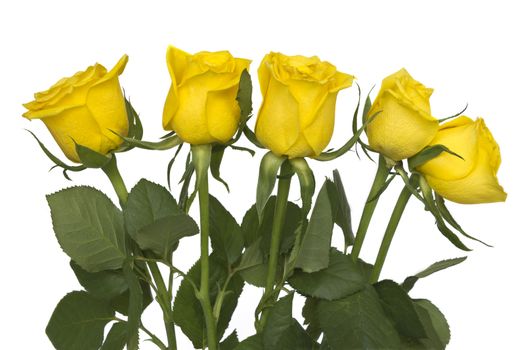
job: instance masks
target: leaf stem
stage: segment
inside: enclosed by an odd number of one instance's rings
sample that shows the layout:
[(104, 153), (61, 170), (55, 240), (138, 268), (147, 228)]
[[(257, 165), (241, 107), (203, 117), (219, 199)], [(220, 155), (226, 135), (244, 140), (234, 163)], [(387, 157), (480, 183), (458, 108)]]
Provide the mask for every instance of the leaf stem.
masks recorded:
[(200, 213), (201, 235), (200, 233), (201, 257), (201, 274), (200, 287), (198, 295), (204, 313), (207, 333), (207, 342), (209, 350), (218, 350), (218, 345), (216, 327), (216, 320), (214, 317), (209, 294), (209, 208), (208, 177), (207, 170), (202, 172), (202, 178), (198, 180), (199, 184), (198, 190)]
[[(281, 235), (285, 220), (289, 191), (290, 190), (291, 178), (289, 169), (289, 164), (286, 160), (281, 166), (280, 174), (278, 182), (278, 186), (276, 202), (274, 212), (273, 222), (271, 235), (270, 252), (268, 266), (268, 270), (264, 293), (261, 299), (261, 303), (265, 303), (274, 291), (274, 286), (276, 278), (279, 255)], [(256, 327), (258, 332), (262, 331), (266, 323), (268, 315), (268, 308), (263, 307), (262, 315), (258, 323), (256, 321)]]
[(362, 213), (353, 247), (350, 255), (353, 261), (357, 261), (370, 223), (379, 199), (377, 195), (385, 183), (389, 174), (390, 168), (386, 164), (385, 158), (381, 155), (379, 155), (378, 168), (365, 205)]
[[(378, 280), (394, 235), (403, 213), (410, 198), (412, 193), (409, 187), (405, 185), (399, 196), (386, 229), (370, 278), (370, 283), (376, 283)], [(412, 175), (410, 179), (410, 185), (415, 186), (417, 183), (417, 176)]]

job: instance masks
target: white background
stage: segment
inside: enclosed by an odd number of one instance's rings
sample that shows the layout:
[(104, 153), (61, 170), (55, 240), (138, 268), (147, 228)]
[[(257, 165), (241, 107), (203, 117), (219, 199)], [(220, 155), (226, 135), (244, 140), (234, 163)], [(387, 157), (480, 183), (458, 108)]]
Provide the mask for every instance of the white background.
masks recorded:
[[(434, 116), (441, 118), (455, 113), (469, 102), (468, 117), (483, 116), (501, 147), (503, 161), (498, 178), (509, 194), (507, 203), (467, 206), (450, 204), (450, 208), (467, 230), (494, 245), (493, 249), (465, 240), (474, 250), (465, 263), (419, 282), (411, 295), (430, 299), (446, 314), (453, 332), (449, 349), (523, 349), (523, 249), (525, 242), (522, 222), (524, 213), (522, 175), (523, 153), (525, 56), (523, 52), (525, 27), (519, 2), (449, 1), (215, 1), (19, 1), (0, 4), (0, 68), (1, 158), (0, 305), (0, 349), (53, 349), (43, 331), (56, 304), (65, 293), (80, 288), (54, 236), (44, 195), (67, 186), (89, 184), (101, 189), (117, 200), (101, 171), (90, 170), (73, 176), (73, 183), (67, 182), (58, 171), (47, 172), (51, 164), (24, 128), (32, 129), (54, 152), (60, 152), (41, 122), (22, 119), (23, 103), (31, 100), (33, 92), (45, 90), (58, 79), (98, 62), (109, 68), (126, 52), (131, 59), (120, 81), (141, 115), (145, 128), (145, 139), (155, 140), (164, 133), (161, 127), (162, 108), (170, 82), (165, 63), (165, 49), (171, 43), (189, 52), (229, 49), (235, 56), (253, 59), (251, 71), (255, 85), (257, 67), (264, 54), (272, 50), (290, 54), (316, 55), (335, 64), (340, 70), (355, 75), (365, 91), (403, 66), (422, 83), (436, 90), (431, 100)], [(465, 255), (439, 234), (430, 215), (412, 199), (397, 232), (382, 275), (398, 281), (437, 260)], [(229, 194), (215, 181), (211, 186), (211, 192), (221, 199), (239, 221), (255, 197), (256, 174), (262, 151), (253, 159), (245, 153), (230, 152), (225, 156), (222, 173), (232, 186)], [(375, 169), (374, 163), (350, 153), (335, 162), (321, 164), (311, 161), (319, 183), (335, 168), (340, 168), (352, 207), (356, 227)], [(173, 152), (149, 152), (138, 150), (119, 155), (119, 162), (129, 188), (143, 177), (165, 185), (165, 167)], [(386, 222), (401, 187), (397, 182), (382, 198), (361, 255), (369, 261), (374, 259)], [(253, 333), (253, 311), (261, 292), (247, 287), (231, 323), (242, 339)], [(340, 92), (335, 133), (331, 146), (341, 145), (350, 134), (351, 116), (356, 97), (356, 87)], [(197, 257), (196, 242), (190, 239), (179, 248), (174, 264), (187, 269)], [(151, 306), (143, 321), (163, 336), (160, 311)], [(257, 85), (254, 90), (254, 109), (258, 108), (261, 99)], [(180, 349), (191, 348), (179, 330)], [(181, 176), (182, 156), (173, 172)], [(300, 199), (296, 184), (291, 199)], [(341, 245), (340, 235), (335, 234), (334, 245)], [(300, 312), (300, 301), (298, 297), (295, 311)]]

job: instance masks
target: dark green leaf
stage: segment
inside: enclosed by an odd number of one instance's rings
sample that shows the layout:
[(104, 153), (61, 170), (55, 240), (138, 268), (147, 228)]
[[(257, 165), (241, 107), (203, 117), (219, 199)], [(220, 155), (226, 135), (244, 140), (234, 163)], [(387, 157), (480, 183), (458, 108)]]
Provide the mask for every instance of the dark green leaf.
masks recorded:
[(47, 200), (50, 207), (54, 230), (59, 243), (64, 251), (79, 265), (88, 272), (96, 272), (104, 270), (117, 269), (121, 267), (126, 255), (124, 226), (121, 211), (103, 193), (91, 187), (82, 186), (65, 189), (47, 196)]
[(100, 350), (123, 350), (126, 344), (127, 340), (127, 324), (124, 322), (118, 322), (113, 324)]
[(442, 152), (446, 152), (453, 155), (463, 159), (460, 155), (456, 154), (445, 146), (440, 144), (435, 144), (437, 145), (428, 146), (415, 155), (408, 159), (408, 166), (411, 171), (416, 168), (423, 165), (430, 160), (439, 156)]
[(268, 349), (293, 350), (314, 350), (318, 349), (318, 345), (301, 326), (295, 319), (292, 319), (292, 323), (281, 337), (280, 337), (276, 347), (271, 347)]
[(354, 238), (351, 221), (351, 215), (350, 206), (348, 202), (343, 184), (338, 170), (333, 170), (333, 182), (328, 182), (328, 192), (332, 208), (332, 214), (334, 222), (340, 227), (343, 232), (345, 239), (345, 244), (348, 246), (353, 244)]
[(142, 179), (130, 192), (127, 204), (124, 213), (125, 222), (129, 234), (139, 245), (144, 250), (150, 250), (163, 257), (165, 257), (175, 249), (180, 239), (184, 237), (193, 235), (198, 233), (198, 226), (190, 216), (181, 211), (175, 200), (165, 188), (157, 184)]
[(214, 179), (215, 179), (223, 184), (226, 188), (229, 193), (229, 187), (225, 180), (222, 179), (220, 175), (220, 168), (225, 149), (226, 147), (223, 145), (214, 145), (212, 149), (211, 159), (210, 164), (210, 171)]
[(413, 302), (403, 288), (396, 283), (390, 280), (384, 280), (375, 284), (374, 287), (380, 298), (385, 312), (393, 322), (395, 327), (400, 335), (413, 338), (422, 338), (426, 337), (426, 333), (415, 309)]
[(341, 299), (333, 301), (320, 300), (317, 306), (317, 314), (325, 337), (331, 349), (336, 350), (365, 349), (400, 349), (400, 339), (395, 329), (390, 321), (385, 314), (380, 301), (374, 289), (370, 287), (365, 288), (365, 289)]
[(350, 256), (343, 254), (334, 249), (330, 250), (329, 264), (327, 268), (312, 273), (308, 273), (298, 270), (288, 279), (289, 284), (301, 294), (328, 300), (338, 299), (363, 289), (367, 284), (367, 280), (357, 263), (353, 262)]
[(101, 168), (108, 164), (111, 160), (113, 156), (112, 154), (106, 155), (97, 152), (87, 147), (80, 145), (75, 142), (76, 151), (82, 164), (89, 168)]
[(276, 180), (279, 169), (286, 159), (285, 157), (277, 156), (270, 151), (262, 158), (259, 170), (259, 174), (256, 195), (256, 205), (259, 221), (261, 221), (263, 216), (263, 211), (275, 185)]
[(70, 265), (76, 276), (80, 284), (93, 296), (100, 299), (105, 299), (109, 300), (122, 294), (128, 290), (128, 285), (124, 276), (122, 270), (108, 270), (91, 273), (84, 270), (71, 259)]
[(262, 336), (262, 334), (256, 334), (249, 337), (242, 341), (239, 345), (234, 348), (234, 350), (265, 350), (263, 343)]
[(302, 311), (302, 315), (304, 319), (304, 323), (307, 327), (306, 331), (310, 336), (313, 340), (317, 340), (320, 336), (322, 332), (316, 310), (319, 299), (315, 298), (307, 297), (304, 305)]
[(301, 245), (296, 263), (296, 267), (300, 268), (304, 271), (309, 273), (318, 271), (328, 267), (331, 241), (334, 222), (333, 221), (330, 200), (327, 187), (326, 181), (319, 193)]
[(412, 276), (407, 277), (402, 284), (402, 286), (407, 292), (410, 291), (418, 280), (418, 279), (426, 277), (434, 273), (448, 268), (456, 265), (466, 260), (467, 256), (462, 257), (444, 260), (435, 263), (431, 265), (422, 271)]
[[(195, 291), (188, 279), (184, 279), (176, 295), (173, 308), (174, 321), (180, 327), (183, 332), (192, 342), (195, 348), (202, 348), (203, 340), (206, 336), (205, 323), (200, 302), (195, 295)], [(238, 299), (243, 289), (243, 280), (238, 276), (234, 276), (229, 283), (227, 290), (227, 294), (223, 302), (219, 319), (217, 325), (217, 334), (219, 338), (222, 338), (237, 304)], [(219, 286), (222, 287), (229, 273), (219, 259), (212, 254), (210, 257), (210, 275), (209, 279), (211, 304), (214, 304), (219, 290)], [(200, 260), (190, 270), (186, 276), (192, 279), (198, 289), (200, 286)]]
[(104, 328), (108, 322), (113, 321), (114, 313), (108, 303), (102, 300), (94, 298), (86, 292), (71, 292), (64, 297), (58, 304), (53, 313), (46, 329), (46, 333), (52, 343), (57, 350), (97, 350), (101, 346), (104, 335)]
[(240, 227), (234, 218), (222, 205), (216, 198), (210, 195), (209, 200), (210, 239), (214, 251), (227, 262), (228, 266), (233, 265), (238, 259), (242, 251), (244, 243), (242, 232)]
[(292, 324), (292, 306), (294, 294), (293, 293), (285, 296), (279, 300), (270, 308), (266, 325), (263, 331), (263, 341), (265, 349), (277, 349), (277, 345), (279, 342), (280, 338), (284, 336)]
[(234, 350), (239, 344), (239, 343), (236, 331), (234, 330), (230, 335), (221, 342), (219, 346), (220, 350)]
[(450, 331), (448, 323), (445, 317), (437, 307), (432, 303), (428, 300), (424, 299), (414, 300), (416, 305), (424, 309), (428, 314), (432, 323), (432, 327), (436, 332), (439, 339), (444, 349), (450, 340)]
[(179, 213), (158, 219), (153, 223), (140, 229), (134, 238), (142, 250), (150, 250), (162, 257), (168, 257), (170, 253), (174, 251), (178, 245), (179, 240), (184, 237), (196, 235), (199, 231), (199, 227), (189, 215), (184, 213)]

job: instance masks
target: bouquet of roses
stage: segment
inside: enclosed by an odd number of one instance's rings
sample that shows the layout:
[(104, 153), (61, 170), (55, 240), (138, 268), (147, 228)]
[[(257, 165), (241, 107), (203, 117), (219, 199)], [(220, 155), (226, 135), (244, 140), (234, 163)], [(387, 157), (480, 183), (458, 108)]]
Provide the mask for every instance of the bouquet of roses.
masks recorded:
[[(445, 349), (451, 335), (445, 317), (430, 300), (410, 298), (409, 292), (418, 280), (464, 261), (465, 257), (440, 261), (398, 283), (391, 280), (380, 280), (381, 271), (407, 202), (413, 196), (435, 220), (437, 228), (457, 249), (470, 250), (459, 237), (478, 240), (465, 232), (446, 207), (446, 200), (468, 204), (504, 201), (507, 196), (495, 177), (501, 160), (498, 146), (482, 119), (473, 120), (461, 114), (439, 120), (432, 116), (429, 100), (433, 90), (414, 80), (404, 68), (385, 78), (373, 103), (368, 95), (361, 104), (361, 88), (348, 141), (338, 149), (325, 151), (334, 131), (335, 108), (338, 92), (353, 85), (354, 76), (338, 71), (335, 66), (318, 58), (269, 53), (260, 64), (258, 74), (263, 101), (259, 109), (254, 131), (247, 125), (252, 115), (252, 85), (249, 73), (250, 60), (234, 57), (227, 51), (189, 54), (172, 46), (167, 49), (167, 63), (171, 81), (162, 119), (163, 126), (169, 133), (156, 142), (142, 140), (143, 130), (139, 116), (123, 93), (118, 78), (128, 62), (125, 55), (109, 72), (99, 63), (60, 81), (25, 105), (25, 118), (42, 120), (72, 165), (52, 154), (37, 138), (40, 147), (64, 176), (90, 168), (101, 169), (113, 186), (120, 203), (117, 207), (103, 192), (88, 186), (70, 187), (47, 196), (56, 237), (63, 251), (71, 258), (71, 268), (85, 290), (68, 293), (57, 305), (45, 330), (56, 350), (104, 350), (139, 349), (140, 339), (146, 338), (160, 349), (177, 349), (177, 326), (196, 348), (213, 350), (284, 349)], [(254, 204), (247, 209), (240, 224), (208, 190), (209, 175), (229, 187), (219, 172), (224, 152), (245, 151), (254, 154), (254, 150), (236, 145), (241, 136), (266, 152), (261, 161)], [(336, 171), (319, 185), (308, 162), (326, 162), (345, 155), (353, 148), (375, 161), (378, 168), (355, 232), (345, 191), (345, 176)], [(175, 151), (168, 167), (168, 189), (143, 178), (129, 190), (117, 165), (117, 155), (135, 148)], [(404, 186), (392, 212), (375, 262), (369, 263), (358, 258), (377, 204), (392, 181), (401, 181)], [(225, 334), (245, 283), (262, 288), (260, 299), (254, 303), (254, 335), (240, 341), (235, 331)], [(199, 235), (200, 249), (189, 272), (178, 268), (172, 256), (182, 239)], [(161, 307), (166, 335), (157, 335), (142, 322), (141, 314), (154, 300)], [(188, 143), (189, 147), (179, 187), (171, 186), (170, 175), (175, 159)], [(292, 316), (292, 301), (296, 293), (304, 297), (303, 325)], [(289, 201), (290, 184), (297, 179), (300, 186), (301, 206)], [(344, 247), (332, 247), (332, 235), (337, 225), (344, 236)], [(192, 218), (188, 212), (198, 198), (199, 218)], [(177, 290), (174, 278), (183, 278)]]

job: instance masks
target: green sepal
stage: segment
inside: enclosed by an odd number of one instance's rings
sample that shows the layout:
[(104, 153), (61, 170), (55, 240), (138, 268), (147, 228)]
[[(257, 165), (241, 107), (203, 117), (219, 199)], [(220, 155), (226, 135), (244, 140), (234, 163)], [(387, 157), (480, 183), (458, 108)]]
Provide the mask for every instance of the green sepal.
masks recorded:
[[(127, 137), (131, 139), (142, 140), (143, 134), (143, 127), (140, 119), (138, 114), (127, 97), (125, 97), (125, 102), (126, 110), (128, 121), (128, 130)], [(118, 149), (114, 152), (125, 152), (130, 150), (135, 147), (127, 144), (124, 144)]]
[(208, 144), (204, 144), (202, 145), (191, 145), (191, 151), (192, 163), (194, 167), (196, 175), (195, 191), (200, 188), (202, 183), (207, 177), (207, 173), (210, 167), (212, 150), (212, 145)]
[(135, 147), (143, 149), (152, 150), (167, 150), (175, 147), (179, 145), (183, 142), (181, 138), (178, 135), (174, 134), (161, 140), (157, 142), (144, 141), (125, 136), (119, 134), (115, 132), (110, 130), (112, 132), (123, 139), (125, 146), (131, 147)]
[(254, 145), (259, 148), (264, 149), (265, 149), (265, 147), (257, 138), (254, 132), (247, 126), (245, 126), (243, 130), (243, 132), (247, 139)]
[(45, 147), (45, 146), (38, 138), (34, 133), (26, 129), (26, 131), (30, 133), (35, 139), (44, 153), (55, 165), (50, 170), (56, 167), (59, 167), (65, 170), (63, 173), (67, 180), (71, 180), (68, 175), (66, 171), (70, 171), (77, 172), (84, 170), (88, 167), (81, 165), (75, 166), (69, 165), (64, 162), (57, 157)]
[(265, 154), (261, 160), (256, 194), (256, 207), (260, 223), (262, 221), (264, 208), (274, 188), (279, 169), (286, 160), (286, 158), (282, 156), (278, 156), (270, 151)]
[(75, 148), (79, 158), (82, 164), (88, 168), (102, 168), (110, 162), (114, 156), (110, 153), (106, 155), (97, 152), (89, 148), (84, 146), (77, 143), (73, 140), (75, 144)]
[(483, 244), (488, 247), (494, 247), (486, 243), (477, 238), (474, 237), (466, 233), (453, 217), (452, 215), (446, 206), (443, 198), (435, 192), (435, 200), (437, 208), (444, 219), (447, 222), (455, 229), (463, 235), (468, 238), (476, 241)]
[(288, 160), (293, 170), (297, 175), (299, 180), (302, 203), (302, 209), (304, 217), (307, 216), (311, 208), (312, 202), (312, 198), (314, 194), (315, 190), (315, 178), (313, 172), (304, 158), (296, 158)]
[(434, 263), (422, 271), (412, 276), (407, 277), (401, 285), (407, 292), (410, 291), (418, 280), (440, 271), (459, 264), (466, 260), (468, 258), (466, 257), (462, 257), (444, 260)]
[(171, 189), (171, 171), (175, 161), (182, 148), (182, 146), (185, 144), (181, 143), (177, 148), (177, 149), (174, 155), (169, 162), (167, 168), (167, 179), (168, 189), (172, 190)]
[[(360, 85), (356, 83), (358, 90), (358, 103), (354, 112), (352, 123), (352, 130), (355, 135), (358, 131), (358, 117), (361, 98), (361, 90)], [(365, 105), (363, 111), (362, 121), (364, 125), (366, 118), (363, 117), (368, 113), (371, 105), (370, 97), (371, 89), (365, 101)], [(357, 141), (360, 146), (365, 154), (369, 159), (373, 161), (373, 159), (367, 151), (371, 149), (359, 138)], [(356, 155), (360, 158), (359, 153), (356, 144)]]
[(451, 116), (439, 119), (438, 122), (441, 123), (450, 119), (457, 117), (465, 112), (468, 107), (468, 102), (465, 107), (459, 112)]
[(252, 91), (253, 89), (251, 77), (248, 71), (245, 69), (241, 74), (239, 84), (239, 88), (237, 93), (236, 100), (239, 106), (240, 110), (240, 115), (239, 126), (236, 134), (226, 145), (231, 145), (239, 140), (240, 136), (242, 135), (248, 121), (252, 116)]
[(188, 213), (192, 203), (196, 195), (196, 190), (193, 191), (191, 195), (189, 195), (189, 186), (193, 177), (195, 170), (194, 166), (191, 160), (191, 150), (187, 156), (185, 166), (185, 170), (179, 182), (183, 184), (182, 185), (179, 195), (179, 206), (184, 212)]
[(437, 157), (442, 153), (445, 152), (455, 156), (459, 158), (464, 159), (463, 157), (447, 148), (446, 146), (439, 144), (426, 147), (422, 150), (413, 156), (408, 159), (408, 166), (411, 171), (420, 166), (421, 166), (430, 160)]
[(228, 192), (230, 192), (228, 183), (223, 179), (221, 178), (220, 173), (220, 168), (226, 147), (227, 146), (221, 145), (213, 145), (212, 150), (210, 164), (210, 171), (213, 178), (223, 184)]
[(464, 245), (458, 237), (446, 224), (440, 212), (437, 207), (434, 199), (433, 192), (423, 176), (419, 176), (419, 182), (425, 204), (427, 209), (432, 213), (436, 220), (436, 224), (440, 232), (453, 244), (458, 248), (465, 251), (472, 251), (468, 247)]

